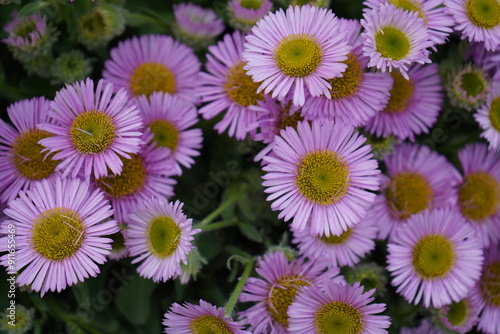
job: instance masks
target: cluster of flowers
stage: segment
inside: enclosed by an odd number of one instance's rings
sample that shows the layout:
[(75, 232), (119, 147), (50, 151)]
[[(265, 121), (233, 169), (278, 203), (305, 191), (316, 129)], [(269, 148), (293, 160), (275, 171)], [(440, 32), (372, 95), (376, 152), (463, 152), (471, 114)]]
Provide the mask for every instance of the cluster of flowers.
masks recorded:
[[(118, 222), (127, 226), (123, 237), (140, 275), (158, 282), (182, 276), (181, 262), (185, 262), (195, 233), (199, 232), (181, 212), (181, 202), (166, 202), (174, 195), (175, 175), (182, 175), (181, 166), (190, 167), (201, 146), (201, 130), (189, 128), (197, 122), (197, 113), (207, 120), (222, 115), (215, 129), (241, 141), (248, 136), (267, 145), (255, 158), (262, 164), (264, 185), (272, 209), (290, 225), (300, 256), (288, 258), (281, 252), (272, 252), (259, 259), (257, 271), (261, 278), (249, 278), (239, 301), (256, 303), (239, 314), (240, 322), (233, 321), (220, 309), (200, 300), (200, 305), (174, 304), (164, 320), (165, 333), (197, 332), (246, 333), (245, 326), (253, 333), (385, 333), (390, 324), (383, 304), (371, 304), (375, 290), (365, 291), (358, 281), (350, 286), (340, 274), (339, 266), (353, 266), (375, 248), (375, 239), (388, 240), (388, 267), (392, 284), (408, 302), (436, 309), (436, 319), (426, 320), (413, 332), (449, 330), (465, 333), (477, 324), (484, 333), (500, 333), (500, 289), (500, 152), (500, 70), (498, 64), (500, 45), (500, 3), (496, 0), (366, 0), (362, 21), (338, 19), (332, 10), (306, 4), (272, 12), (270, 0), (229, 2), (230, 22), (238, 31), (223, 36), (221, 41), (208, 47), (204, 73), (192, 49), (168, 36), (146, 35), (123, 41), (114, 48), (97, 85), (90, 79), (64, 87), (51, 102), (41, 98), (17, 102), (7, 110), (14, 127), (0, 122), (0, 173), (7, 218), (0, 230), (5, 235), (7, 223), (16, 225), (19, 275), (16, 282), (39, 292), (57, 291), (95, 274), (111, 252), (110, 235), (119, 231)], [(446, 93), (455, 107), (472, 111), (489, 145), (478, 143), (467, 146), (459, 154), (462, 174), (440, 154), (414, 143), (417, 135), (428, 133), (437, 120), (445, 97), (437, 67), (429, 58), (454, 30), (473, 45), (467, 58), (472, 62), (452, 75)], [(215, 13), (190, 4), (175, 7), (176, 24), (174, 31), (176, 38), (190, 45), (212, 44), (225, 27)], [(378, 152), (387, 172), (382, 175), (362, 129), (371, 138), (396, 143), (392, 153)], [(0, 261), (5, 266), (9, 257), (4, 255)], [(24, 43), (13, 39), (5, 43)]]

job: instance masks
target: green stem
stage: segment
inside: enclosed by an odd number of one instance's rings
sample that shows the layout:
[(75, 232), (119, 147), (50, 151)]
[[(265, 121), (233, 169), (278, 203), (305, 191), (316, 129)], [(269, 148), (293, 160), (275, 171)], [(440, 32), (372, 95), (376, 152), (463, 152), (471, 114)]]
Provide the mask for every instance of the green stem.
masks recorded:
[(239, 192), (229, 199), (221, 204), (219, 207), (207, 216), (199, 223), (198, 223), (196, 227), (201, 228), (206, 225), (210, 223), (222, 212), (229, 206), (235, 202), (237, 200), (247, 191), (246, 187), (243, 187)]
[(203, 232), (211, 231), (216, 229), (223, 228), (235, 225), (237, 225), (239, 221), (232, 219), (229, 220), (225, 220), (210, 224), (211, 225), (199, 226), (196, 225), (192, 227), (195, 228), (197, 228), (198, 227), (202, 229), (202, 233)]
[(225, 310), (226, 316), (230, 317), (236, 304), (238, 299), (249, 276), (253, 268), (254, 260), (253, 262), (253, 259), (247, 262), (241, 277), (236, 286), (224, 308)]

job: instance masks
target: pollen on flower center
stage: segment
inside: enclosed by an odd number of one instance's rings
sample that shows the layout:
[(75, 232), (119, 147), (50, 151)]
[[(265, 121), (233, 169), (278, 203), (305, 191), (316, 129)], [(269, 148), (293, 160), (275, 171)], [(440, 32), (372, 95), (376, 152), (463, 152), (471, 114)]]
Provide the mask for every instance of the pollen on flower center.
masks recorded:
[(405, 58), (409, 54), (411, 45), (408, 37), (405, 33), (398, 29), (393, 27), (388, 26), (386, 27), (382, 27), (376, 32), (375, 37), (376, 51), (378, 51), (383, 57), (392, 59), (393, 60), (399, 60)]
[(75, 211), (68, 209), (59, 207), (44, 211), (34, 220), (33, 225), (32, 247), (37, 252), (47, 259), (57, 262), (73, 255), (80, 248), (85, 236), (84, 228), (80, 217)]
[(412, 263), (419, 276), (425, 279), (440, 277), (446, 274), (451, 268), (455, 260), (455, 254), (453, 245), (447, 238), (442, 235), (436, 234), (432, 234), (426, 236), (419, 240), (414, 249)]
[(226, 324), (223, 320), (211, 315), (204, 315), (193, 320), (190, 324), (190, 333), (195, 334), (231, 334), (233, 333)]
[(492, 126), (498, 131), (500, 131), (500, 97), (498, 97), (492, 100), (489, 112), (489, 118)]
[(315, 318), (315, 326), (319, 333), (330, 334), (350, 334), (361, 333), (363, 329), (363, 325), (360, 312), (352, 306), (344, 302), (335, 301), (324, 305), (316, 311)]
[(176, 81), (175, 74), (168, 68), (164, 65), (159, 63), (148, 62), (142, 64), (135, 69), (130, 79), (130, 86), (136, 97), (137, 96), (144, 95), (148, 97), (154, 92), (164, 92), (173, 95), (176, 91)]
[(162, 259), (172, 255), (178, 247), (181, 235), (181, 230), (177, 224), (172, 218), (165, 216), (154, 217), (150, 223), (150, 228), (148, 234), (149, 246), (151, 253)]
[(402, 172), (392, 177), (389, 187), (387, 188), (386, 195), (387, 203), (400, 220), (405, 220), (412, 215), (429, 208), (434, 194), (432, 188), (424, 176), (416, 172)]
[(100, 153), (109, 148), (114, 141), (115, 133), (115, 127), (110, 117), (104, 113), (96, 110), (89, 111), (86, 111), (78, 115), (73, 122), (70, 129), (70, 137), (76, 149), (80, 152), (86, 154), (95, 154)]
[(449, 307), (447, 312), (446, 317), (450, 323), (454, 326), (459, 326), (463, 324), (467, 319), (468, 315), (468, 311), (469, 307), (468, 303), (466, 299), (462, 299), (461, 301), (452, 303)]
[(262, 6), (263, 2), (262, 0), (243, 0), (240, 2), (240, 6), (244, 8), (249, 9), (258, 10)]
[(480, 282), (480, 288), (485, 300), (491, 304), (500, 307), (500, 262), (496, 262), (491, 264), (483, 271)]
[(296, 180), (295, 181), (301, 194), (308, 199), (316, 203), (324, 205), (330, 205), (338, 201), (347, 193), (350, 183), (349, 171), (348, 166), (344, 159), (336, 152), (325, 150), (308, 152), (301, 160), (298, 165)]
[(169, 121), (161, 119), (157, 119), (152, 122), (149, 127), (154, 134), (153, 140), (157, 146), (169, 148), (173, 153), (175, 151), (178, 145), (179, 139), (179, 131), (173, 123)]
[(347, 69), (343, 72), (341, 77), (334, 78), (329, 81), (332, 87), (330, 90), (332, 98), (338, 99), (347, 98), (353, 95), (358, 89), (361, 83), (363, 76), (363, 70), (361, 64), (356, 56), (351, 52), (348, 56), (347, 60), (342, 62), (347, 65)]
[(421, 3), (419, 1), (413, 0), (393, 0), (389, 1), (389, 3), (394, 5), (398, 8), (400, 8), (406, 11), (415, 12), (417, 12), (419, 17), (423, 19), (424, 19), (424, 23), (427, 23), (427, 18), (425, 14), (422, 9)]
[(496, 0), (468, 0), (466, 3), (466, 13), (471, 22), (475, 25), (481, 28), (490, 29), (494, 28), (500, 24), (500, 3)]
[(304, 77), (314, 72), (320, 64), (322, 59), (322, 50), (314, 36), (306, 34), (294, 34), (286, 37), (281, 41), (274, 54), (276, 63), (283, 73), (291, 77)]
[(247, 71), (242, 68), (246, 65), (246, 62), (238, 62), (230, 68), (226, 78), (226, 82), (223, 86), (224, 90), (231, 100), (245, 107), (252, 105), (256, 105), (258, 100), (264, 100), (263, 93), (256, 93), (260, 83), (253, 81), (251, 77), (247, 75)]
[(104, 191), (111, 196), (115, 198), (119, 198), (128, 196), (132, 196), (140, 192), (143, 188), (145, 181), (147, 172), (143, 160), (139, 155), (131, 154), (131, 159), (121, 158), (123, 164), (123, 168), (121, 174), (102, 177), (96, 180), (97, 185)]
[(491, 175), (480, 170), (479, 172), (471, 173), (466, 177), (462, 186), (459, 191), (459, 198), (460, 208), (463, 215), (472, 220), (478, 221), (489, 217), (497, 212), (500, 201), (500, 187), (495, 178)]
[(11, 157), (10, 155), (11, 162), (15, 165), (18, 172), (25, 177), (34, 180), (40, 180), (52, 175), (59, 162), (50, 158), (54, 155), (52, 154), (46, 157), (44, 153), (39, 153), (45, 148), (37, 142), (40, 140), (52, 136), (49, 132), (37, 129), (23, 131), (15, 140), (10, 151)]
[(345, 230), (341, 235), (337, 236), (333, 235), (328, 236), (328, 237), (324, 235), (319, 237), (318, 238), (325, 243), (331, 245), (341, 244), (347, 240), (348, 240), (352, 233), (352, 228), (348, 228), (346, 232)]
[(299, 289), (304, 286), (310, 286), (311, 284), (302, 277), (294, 276), (283, 276), (277, 280), (277, 281), (271, 288), (269, 292), (269, 298), (267, 301), (267, 308), (274, 320), (285, 328), (288, 328), (288, 309), (294, 300)]
[(295, 129), (297, 128), (298, 121), (299, 122), (304, 120), (304, 119), (299, 110), (295, 111), (294, 113), (290, 114), (290, 110), (292, 105), (292, 102), (290, 101), (280, 111), (280, 115), (277, 121), (276, 127), (278, 131), (282, 130), (289, 126)]
[(406, 80), (398, 71), (392, 71), (391, 75), (393, 79), (393, 86), (389, 93), (390, 95), (389, 101), (383, 111), (384, 112), (392, 114), (403, 112), (408, 106), (410, 102), (415, 88), (412, 80)]

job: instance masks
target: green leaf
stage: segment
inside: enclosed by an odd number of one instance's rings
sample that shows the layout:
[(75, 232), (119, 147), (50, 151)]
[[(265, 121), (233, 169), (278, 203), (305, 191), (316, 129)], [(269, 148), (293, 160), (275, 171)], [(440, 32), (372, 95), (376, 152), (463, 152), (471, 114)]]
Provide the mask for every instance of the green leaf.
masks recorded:
[(84, 309), (88, 309), (90, 307), (89, 288), (88, 283), (86, 282), (79, 282), (79, 283), (72, 287), (71, 289), (74, 295), (78, 305)]
[(29, 16), (34, 14), (40, 11), (44, 8), (49, 6), (51, 5), (47, 2), (43, 1), (37, 1), (26, 4), (19, 12), (18, 15), (20, 17)]
[(144, 325), (149, 317), (151, 305), (151, 295), (156, 286), (154, 282), (138, 276), (129, 282), (119, 294), (115, 300), (115, 304), (118, 310), (124, 315), (127, 320), (136, 325)]
[(261, 234), (253, 225), (246, 223), (239, 223), (238, 226), (243, 234), (248, 238), (253, 241), (261, 243), (263, 242), (263, 239)]

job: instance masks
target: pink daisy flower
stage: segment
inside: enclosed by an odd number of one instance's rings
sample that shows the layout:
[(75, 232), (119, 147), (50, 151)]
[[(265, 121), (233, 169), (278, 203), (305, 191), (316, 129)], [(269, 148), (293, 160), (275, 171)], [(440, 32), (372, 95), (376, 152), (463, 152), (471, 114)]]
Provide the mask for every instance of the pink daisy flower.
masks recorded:
[(329, 96), (331, 86), (327, 80), (340, 76), (347, 66), (341, 62), (347, 59), (347, 55), (351, 50), (344, 39), (345, 33), (339, 29), (338, 19), (331, 10), (306, 5), (301, 7), (297, 6), (289, 6), (285, 13), (281, 8), (275, 13), (271, 13), (258, 22), (252, 30), (252, 34), (246, 37), (245, 50), (242, 58), (249, 63), (244, 67), (256, 82), (261, 82), (257, 92), (264, 90), (266, 94), (272, 91), (272, 98), (276, 97), (280, 100), (284, 99), (287, 93), (293, 89), (293, 104), (303, 106), (305, 102), (304, 85), (312, 96), (324, 95)]
[(454, 205), (456, 194), (455, 188), (461, 181), (461, 177), (457, 170), (442, 156), (432, 151), (426, 146), (405, 143), (395, 146), (393, 153), (387, 156), (384, 161), (388, 176), (382, 176), (382, 191), (378, 196), (366, 219), (378, 225), (379, 229), (378, 239), (392, 238), (394, 234), (400, 226), (408, 220), (411, 216), (427, 209), (441, 208)]
[(317, 333), (327, 333), (329, 334), (340, 333), (380, 334), (388, 332), (384, 329), (389, 327), (391, 323), (389, 316), (377, 315), (386, 309), (385, 304), (370, 303), (375, 299), (372, 296), (376, 289), (373, 289), (367, 292), (363, 292), (364, 288), (357, 281), (353, 286), (349, 285), (330, 281), (325, 283), (322, 287), (312, 286), (304, 287), (290, 307), (288, 312), (290, 317), (289, 334)]
[(346, 40), (353, 49), (351, 53), (348, 54), (347, 59), (343, 63), (348, 66), (341, 76), (328, 80), (331, 86), (329, 95), (324, 95), (307, 98), (302, 110), (303, 116), (307, 115), (311, 118), (327, 118), (336, 117), (340, 119), (345, 123), (355, 126), (364, 125), (370, 118), (383, 109), (389, 99), (389, 92), (393, 85), (393, 81), (390, 75), (382, 73), (370, 73), (364, 71), (368, 62), (368, 58), (362, 55), (362, 49), (361, 26), (357, 20), (340, 19), (339, 24), (340, 30), (347, 32)]
[[(95, 186), (100, 188), (107, 196), (111, 200), (115, 213), (115, 218), (122, 223), (128, 223), (128, 217), (134, 207), (139, 203), (147, 199), (154, 197), (169, 199), (174, 195), (173, 186), (178, 182), (171, 177), (175, 174), (175, 162), (171, 159), (170, 150), (143, 144), (141, 151), (137, 154), (130, 155), (130, 159), (122, 158), (123, 168), (120, 174), (104, 176), (94, 179)], [(148, 142), (152, 140), (152, 135), (147, 132), (144, 138)]]
[(249, 277), (240, 296), (240, 302), (253, 302), (257, 303), (245, 311), (239, 312), (240, 318), (250, 325), (250, 331), (254, 334), (283, 334), (288, 333), (289, 316), (287, 312), (295, 297), (300, 290), (307, 286), (322, 284), (323, 280), (331, 280), (335, 282), (344, 282), (343, 276), (339, 276), (340, 269), (336, 268), (327, 269), (327, 263), (323, 261), (308, 261), (303, 257), (296, 259), (288, 260), (282, 252), (273, 252), (258, 259), (257, 273), (263, 278)]
[(388, 269), (392, 277), (392, 285), (398, 288), (396, 292), (401, 294), (410, 303), (418, 304), (423, 298), (423, 306), (428, 307), (432, 306), (438, 308), (453, 302), (457, 302), (466, 297), (478, 280), (480, 276), (483, 259), (483, 251), (479, 240), (476, 236), (474, 230), (458, 212), (447, 208), (430, 211), (425, 211), (409, 218), (408, 223), (398, 229), (395, 237), (388, 245)]
[(447, 12), (446, 8), (443, 4), (445, 0), (406, 0), (402, 1), (394, 0), (365, 0), (363, 4), (371, 9), (376, 9), (381, 5), (385, 3), (389, 3), (394, 5), (398, 8), (412, 12), (417, 12), (419, 17), (421, 17), (424, 21), (425, 26), (429, 29), (429, 39), (435, 44), (442, 44), (446, 43), (448, 35), (453, 32), (454, 20), (452, 16)]
[(213, 10), (204, 8), (191, 3), (181, 3), (173, 6), (175, 21), (173, 25), (173, 32), (176, 38), (182, 42), (196, 48), (202, 48), (213, 43), (216, 37), (224, 31), (224, 23)]
[(462, 334), (468, 333), (477, 323), (479, 320), (479, 315), (484, 305), (484, 302), (481, 297), (476, 288), (475, 288), (464, 298), (459, 301), (442, 307), (437, 310), (436, 311), (438, 317), (437, 321), (440, 326), (446, 330)]
[(148, 98), (142, 95), (137, 99), (138, 107), (144, 123), (144, 127), (149, 129), (154, 135), (152, 141), (157, 147), (168, 148), (175, 163), (173, 167), (177, 175), (182, 175), (181, 165), (189, 169), (194, 162), (193, 157), (200, 155), (201, 144), (203, 139), (201, 129), (188, 129), (198, 122), (197, 111), (194, 106), (175, 96), (159, 92), (155, 92)]
[(484, 333), (500, 333), (500, 323), (498, 320), (500, 316), (500, 296), (499, 292), (500, 280), (500, 244), (493, 244), (485, 252), (485, 260), (478, 286), (476, 288), (477, 292), (484, 303), (484, 307), (479, 318), (478, 329)]
[(293, 243), (297, 244), (300, 254), (312, 259), (321, 260), (327, 260), (330, 266), (336, 267), (339, 266), (348, 266), (352, 267), (360, 261), (365, 256), (375, 248), (375, 244), (374, 240), (377, 234), (378, 229), (374, 222), (363, 220), (338, 236), (330, 235), (329, 237), (323, 236), (312, 236), (307, 229), (301, 232), (297, 230), (292, 230), (294, 236)]
[(496, 151), (500, 151), (500, 83), (494, 83), (491, 87), (485, 104), (474, 113), (474, 117), (484, 131), (481, 133), (481, 137), (486, 139), (489, 144), (489, 148)]
[(213, 333), (236, 334), (251, 334), (251, 332), (244, 330), (241, 322), (234, 321), (229, 317), (226, 316), (223, 308), (218, 308), (203, 300), (199, 300), (199, 306), (185, 302), (182, 306), (174, 302), (168, 311), (164, 316), (165, 318), (162, 323), (166, 327), (163, 333), (170, 334)]
[(51, 159), (62, 161), (57, 165), (56, 170), (62, 170), (64, 178), (71, 172), (71, 177), (76, 177), (80, 171), (84, 170), (84, 176), (88, 177), (93, 173), (96, 178), (108, 175), (109, 171), (114, 174), (119, 174), (124, 166), (120, 156), (130, 159), (130, 155), (139, 152), (142, 121), (134, 105), (130, 104), (126, 92), (122, 89), (112, 96), (113, 85), (100, 80), (94, 90), (94, 83), (91, 79), (70, 85), (57, 92), (54, 101), (50, 103), (51, 111), (48, 116), (55, 120), (54, 124), (46, 122), (39, 124), (38, 128), (54, 135), (38, 142), (46, 148), (41, 152), (48, 151), (48, 154), (57, 152)]
[(363, 145), (366, 139), (354, 131), (353, 127), (340, 122), (312, 120), (312, 126), (307, 122), (299, 122), (296, 130), (289, 126), (275, 138), (275, 144), (272, 151), (274, 155), (262, 158), (267, 165), (263, 168), (266, 173), (263, 177), (265, 190), (269, 195), (266, 200), (273, 201), (270, 208), (280, 211), (278, 218), (287, 220), (293, 218), (291, 229), (304, 230), (308, 225), (312, 235), (339, 235), (357, 223), (366, 215), (366, 211), (375, 199), (376, 195), (370, 191), (378, 190), (380, 180), (377, 161), (372, 158), (369, 145)]
[(149, 97), (153, 92), (162, 92), (177, 96), (191, 103), (198, 103), (198, 96), (192, 92), (195, 88), (200, 67), (200, 62), (190, 47), (180, 43), (169, 36), (159, 35), (143, 35), (120, 42), (110, 53), (111, 58), (104, 63), (103, 78), (108, 81), (113, 83), (115, 91), (121, 88), (126, 89), (131, 96), (145, 95)]
[(442, 106), (444, 96), (437, 65), (431, 64), (429, 65), (417, 65), (412, 67), (407, 74), (406, 80), (401, 73), (395, 70), (391, 74), (394, 84), (389, 92), (390, 97), (386, 106), (377, 114), (368, 121), (365, 127), (369, 133), (374, 134), (380, 137), (386, 137), (392, 134), (402, 140), (408, 139), (415, 142), (415, 136), (424, 133), (428, 133), (430, 128), (435, 124)]
[(2, 192), (0, 196), (0, 201), (5, 202), (9, 201), (18, 196), (19, 191), (28, 189), (34, 183), (43, 179), (51, 178), (57, 174), (55, 170), (59, 162), (51, 159), (51, 156), (47, 157), (41, 151), (45, 148), (37, 142), (41, 139), (52, 135), (45, 131), (36, 128), (37, 124), (43, 122), (51, 122), (48, 112), (50, 107), (49, 101), (42, 97), (29, 100), (23, 100), (15, 103), (7, 107), (7, 113), (14, 127), (0, 120), (0, 188)]
[(500, 2), (497, 0), (445, 0), (444, 3), (450, 14), (454, 17), (456, 24), (453, 28), (462, 34), (463, 39), (467, 38), (470, 42), (483, 42), (486, 50), (493, 51), (497, 49), (500, 43)]
[(227, 8), (229, 16), (229, 24), (235, 28), (243, 32), (249, 32), (256, 23), (258, 21), (271, 11), (273, 6), (272, 2), (269, 0), (232, 0), (227, 3)]
[(451, 104), (455, 107), (462, 108), (468, 111), (474, 111), (483, 106), (490, 90), (491, 83), (491, 79), (483, 69), (468, 64), (452, 72), (449, 78), (449, 82), (446, 86), (447, 93)]
[(443, 334), (443, 331), (435, 327), (431, 320), (427, 318), (424, 318), (417, 327), (410, 328), (406, 327), (401, 328), (400, 334)]
[(428, 47), (433, 46), (433, 42), (429, 41), (429, 34), (422, 18), (420, 18), (418, 12), (412, 12), (397, 8), (393, 4), (384, 3), (375, 10), (371, 10), (364, 13), (364, 19), (360, 20), (365, 30), (362, 35), (364, 39), (364, 45), (363, 47), (364, 55), (370, 57), (368, 67), (375, 67), (383, 72), (392, 72), (393, 68), (399, 69), (404, 78), (408, 79), (407, 71), (409, 66), (414, 63), (430, 63)]
[(459, 152), (459, 159), (464, 173), (463, 182), (458, 185), (458, 198), (457, 205), (460, 211), (473, 227), (476, 234), (482, 242), (483, 247), (487, 247), (492, 243), (497, 243), (500, 239), (500, 153), (488, 150), (486, 144), (478, 144), (469, 145)]
[(208, 102), (198, 112), (206, 119), (211, 119), (225, 111), (223, 118), (215, 125), (215, 129), (220, 133), (228, 130), (229, 136), (233, 136), (240, 140), (244, 139), (247, 133), (255, 129), (256, 113), (248, 108), (264, 98), (263, 93), (256, 93), (260, 84), (253, 81), (244, 68), (246, 62), (242, 60), (243, 42), (243, 35), (237, 31), (232, 34), (225, 34), (223, 40), (216, 45), (210, 46), (206, 65), (207, 73), (201, 71), (199, 79), (199, 92), (202, 102)]
[[(42, 297), (47, 291), (61, 291), (67, 287), (82, 281), (90, 276), (95, 277), (100, 271), (98, 265), (107, 262), (106, 256), (110, 254), (112, 240), (104, 237), (119, 231), (115, 220), (106, 220), (113, 214), (111, 207), (100, 190), (91, 191), (87, 182), (83, 182), (78, 179), (67, 179), (55, 178), (51, 180), (43, 180), (35, 184), (28, 191), (21, 191), (18, 198), (10, 201), (5, 213), (10, 218), (5, 222), (14, 224), (16, 231), (16, 270), (20, 272), (15, 281), (21, 286), (29, 285), (33, 291), (41, 292)], [(0, 258), (0, 264), (8, 267), (8, 253)], [(7, 242), (5, 236), (0, 243)]]
[(192, 219), (187, 219), (182, 210), (183, 202), (165, 202), (160, 199), (152, 198), (138, 204), (130, 216), (125, 244), (129, 250), (131, 257), (135, 257), (131, 263), (140, 263), (137, 269), (139, 275), (155, 282), (166, 281), (174, 276), (182, 274), (180, 262), (186, 263), (187, 255), (193, 247), (191, 243), (193, 235), (201, 231), (200, 229), (192, 229)]

